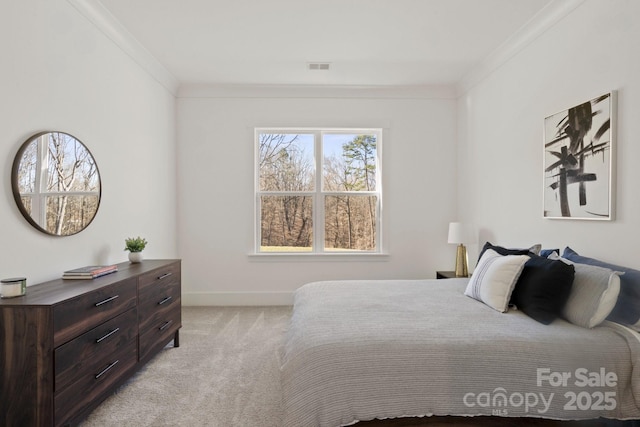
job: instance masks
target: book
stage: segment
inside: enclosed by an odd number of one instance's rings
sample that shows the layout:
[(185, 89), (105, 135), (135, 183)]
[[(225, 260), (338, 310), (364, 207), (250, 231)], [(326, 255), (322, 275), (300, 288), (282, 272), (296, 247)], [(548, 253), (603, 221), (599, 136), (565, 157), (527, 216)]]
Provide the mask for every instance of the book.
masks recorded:
[(116, 271), (111, 271), (109, 272), (103, 273), (96, 275), (92, 276), (88, 275), (70, 275), (72, 276), (64, 275), (62, 277), (62, 279), (67, 280), (90, 280), (110, 274), (115, 272)]
[(112, 271), (107, 271), (90, 275), (88, 274), (79, 274), (73, 275), (75, 274), (66, 275), (68, 274), (63, 274), (62, 278), (66, 280), (69, 279), (76, 280), (89, 279), (93, 279), (113, 273), (117, 272), (117, 270), (110, 270)]
[(93, 274), (98, 272), (105, 271), (117, 270), (117, 265), (94, 265), (90, 266), (87, 266), (70, 270), (64, 271), (64, 274)]
[(65, 271), (62, 277), (64, 279), (93, 279), (104, 275), (113, 273), (117, 271), (117, 265), (94, 265), (92, 266), (87, 266), (71, 270)]

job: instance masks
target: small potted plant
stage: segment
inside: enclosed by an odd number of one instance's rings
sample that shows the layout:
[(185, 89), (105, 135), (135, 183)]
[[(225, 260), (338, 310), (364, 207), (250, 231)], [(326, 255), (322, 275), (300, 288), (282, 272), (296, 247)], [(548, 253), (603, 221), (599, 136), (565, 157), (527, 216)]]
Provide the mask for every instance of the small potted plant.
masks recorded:
[(129, 238), (125, 239), (125, 251), (129, 251), (129, 258), (130, 262), (135, 263), (141, 262), (143, 258), (142, 253), (148, 243), (146, 239), (139, 237), (133, 238)]

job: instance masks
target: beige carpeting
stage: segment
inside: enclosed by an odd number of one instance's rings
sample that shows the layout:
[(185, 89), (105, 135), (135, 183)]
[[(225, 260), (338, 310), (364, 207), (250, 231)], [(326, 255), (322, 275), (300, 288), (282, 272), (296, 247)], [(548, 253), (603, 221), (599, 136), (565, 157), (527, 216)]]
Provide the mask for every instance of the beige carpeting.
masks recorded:
[(282, 342), (291, 314), (291, 307), (183, 307), (183, 317), (179, 348), (166, 348), (114, 394), (106, 400), (82, 423), (82, 427), (204, 426), (209, 427), (251, 426), (278, 427), (281, 419), (281, 395), (278, 362), (278, 349)]
[[(291, 315), (291, 307), (183, 307), (183, 318), (179, 348), (167, 347), (115, 393), (106, 400), (82, 423), (80, 427), (181, 427), (280, 427), (282, 416), (281, 392), (279, 372), (279, 352)], [(501, 419), (494, 417), (436, 417), (436, 419), (410, 418), (391, 420), (380, 420), (358, 423), (361, 427), (474, 427), (478, 426), (489, 427), (617, 427), (622, 424), (603, 423), (598, 421), (586, 423), (564, 422), (535, 419)]]

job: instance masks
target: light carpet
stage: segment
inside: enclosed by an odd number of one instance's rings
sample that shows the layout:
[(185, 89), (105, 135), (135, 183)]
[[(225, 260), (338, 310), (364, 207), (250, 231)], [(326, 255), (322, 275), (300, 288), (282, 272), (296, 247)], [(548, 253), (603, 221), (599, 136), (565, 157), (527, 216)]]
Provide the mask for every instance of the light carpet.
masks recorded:
[(281, 423), (282, 413), (278, 350), (282, 343), (291, 314), (291, 307), (183, 307), (179, 348), (166, 347), (133, 377), (106, 400), (82, 423), (82, 427), (127, 426), (135, 427), (157, 426), (203, 426), (212, 427), (247, 426), (276, 427)]
[[(281, 427), (282, 409), (279, 363), (279, 353), (291, 315), (291, 307), (183, 307), (179, 349), (168, 346), (88, 416), (80, 427), (182, 427)], [(405, 418), (390, 420), (377, 420), (359, 423), (363, 427), (513, 427), (627, 427), (627, 423), (603, 422), (564, 422), (536, 419), (498, 419), (494, 417), (438, 417), (437, 419), (417, 418)], [(634, 423), (628, 423), (635, 427), (640, 427)]]

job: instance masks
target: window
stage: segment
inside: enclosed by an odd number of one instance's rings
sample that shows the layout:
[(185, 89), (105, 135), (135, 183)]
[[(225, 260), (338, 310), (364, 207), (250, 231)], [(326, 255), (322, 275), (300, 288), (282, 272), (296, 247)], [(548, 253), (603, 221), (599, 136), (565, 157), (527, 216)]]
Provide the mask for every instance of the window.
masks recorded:
[(256, 251), (262, 253), (381, 253), (381, 135), (381, 129), (256, 129)]

